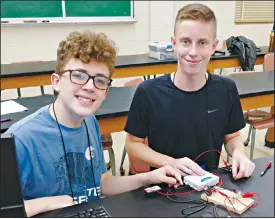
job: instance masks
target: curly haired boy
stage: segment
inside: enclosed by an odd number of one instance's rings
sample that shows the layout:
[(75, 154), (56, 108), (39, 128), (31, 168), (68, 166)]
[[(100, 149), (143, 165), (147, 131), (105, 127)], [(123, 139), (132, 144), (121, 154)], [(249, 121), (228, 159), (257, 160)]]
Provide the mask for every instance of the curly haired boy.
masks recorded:
[(87, 32), (73, 32), (64, 40), (60, 43), (57, 52), (57, 60), (56, 71), (50, 76), (56, 99), (54, 103), (43, 107), (39, 110), (14, 124), (7, 132), (14, 134), (22, 188), (27, 216), (31, 216), (40, 213), (100, 198), (101, 195), (108, 196), (136, 189), (142, 186), (155, 183), (167, 183), (176, 187), (182, 183), (180, 174), (170, 166), (166, 166), (151, 172), (130, 176), (112, 176), (107, 173), (103, 153), (99, 126), (93, 113), (98, 109), (105, 98), (112, 81), (111, 77), (114, 70), (116, 51), (115, 44), (102, 34)]

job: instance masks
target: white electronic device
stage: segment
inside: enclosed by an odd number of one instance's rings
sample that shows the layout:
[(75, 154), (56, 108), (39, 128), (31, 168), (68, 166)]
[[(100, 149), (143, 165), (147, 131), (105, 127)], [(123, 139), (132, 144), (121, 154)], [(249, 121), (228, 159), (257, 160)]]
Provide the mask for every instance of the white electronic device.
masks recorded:
[(206, 171), (205, 170), (205, 174), (203, 176), (193, 175), (188, 175), (184, 177), (184, 183), (194, 189), (198, 191), (206, 190), (210, 187), (215, 186), (219, 183), (219, 177), (213, 174)]

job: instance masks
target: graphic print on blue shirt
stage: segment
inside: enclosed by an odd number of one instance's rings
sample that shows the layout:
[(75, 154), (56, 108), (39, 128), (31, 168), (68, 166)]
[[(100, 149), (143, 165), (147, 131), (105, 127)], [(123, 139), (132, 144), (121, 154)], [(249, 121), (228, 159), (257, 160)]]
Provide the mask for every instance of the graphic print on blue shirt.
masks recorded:
[[(73, 193), (72, 195), (74, 200), (78, 203), (85, 202), (98, 196), (100, 196), (100, 184), (96, 183), (96, 190), (93, 182), (93, 175), (99, 171), (100, 163), (96, 160), (94, 155), (92, 155), (93, 159), (94, 173), (92, 171), (90, 157), (84, 156), (88, 154), (70, 152), (66, 153), (68, 165), (69, 170), (67, 169), (65, 156), (60, 157), (54, 164), (56, 179), (57, 184), (64, 184), (63, 191), (67, 191), (67, 194), (71, 194), (71, 190), (70, 183), (71, 183)], [(86, 182), (90, 182), (87, 186)], [(89, 151), (88, 147), (86, 151)]]

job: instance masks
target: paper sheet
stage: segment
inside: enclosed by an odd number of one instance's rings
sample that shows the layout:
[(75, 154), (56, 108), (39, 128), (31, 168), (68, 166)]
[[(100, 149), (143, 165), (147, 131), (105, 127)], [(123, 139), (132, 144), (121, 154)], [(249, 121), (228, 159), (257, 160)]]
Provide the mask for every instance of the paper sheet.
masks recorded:
[(27, 108), (23, 106), (12, 100), (7, 100), (9, 101), (5, 101), (1, 102), (1, 115), (3, 115), (13, 113), (20, 112), (28, 110)]

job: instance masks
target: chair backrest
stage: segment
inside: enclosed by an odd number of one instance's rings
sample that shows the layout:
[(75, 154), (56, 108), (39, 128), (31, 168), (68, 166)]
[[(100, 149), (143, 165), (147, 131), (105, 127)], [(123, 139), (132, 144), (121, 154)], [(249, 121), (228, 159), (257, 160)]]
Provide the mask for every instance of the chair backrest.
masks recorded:
[(144, 81), (142, 80), (144, 79), (138, 78), (136, 79), (130, 80), (125, 83), (124, 85), (125, 87), (130, 86), (137, 86)]
[[(149, 172), (150, 170), (150, 169), (149, 165), (148, 165), (143, 162), (132, 157), (128, 154), (130, 168), (130, 172), (133, 174), (140, 173)], [(148, 140), (147, 137), (145, 140), (145, 144), (148, 145)]]
[(264, 58), (264, 71), (270, 71), (274, 70), (274, 53), (269, 53), (265, 55)]
[[(128, 154), (129, 161), (130, 167), (130, 172), (134, 174), (135, 173), (139, 173), (148, 172), (150, 169), (148, 165), (143, 163), (141, 161), (134, 158)], [(144, 81), (142, 80), (144, 79), (139, 78), (128, 81), (123, 85), (126, 86), (137, 86)], [(147, 145), (148, 145), (147, 137), (145, 141)]]

